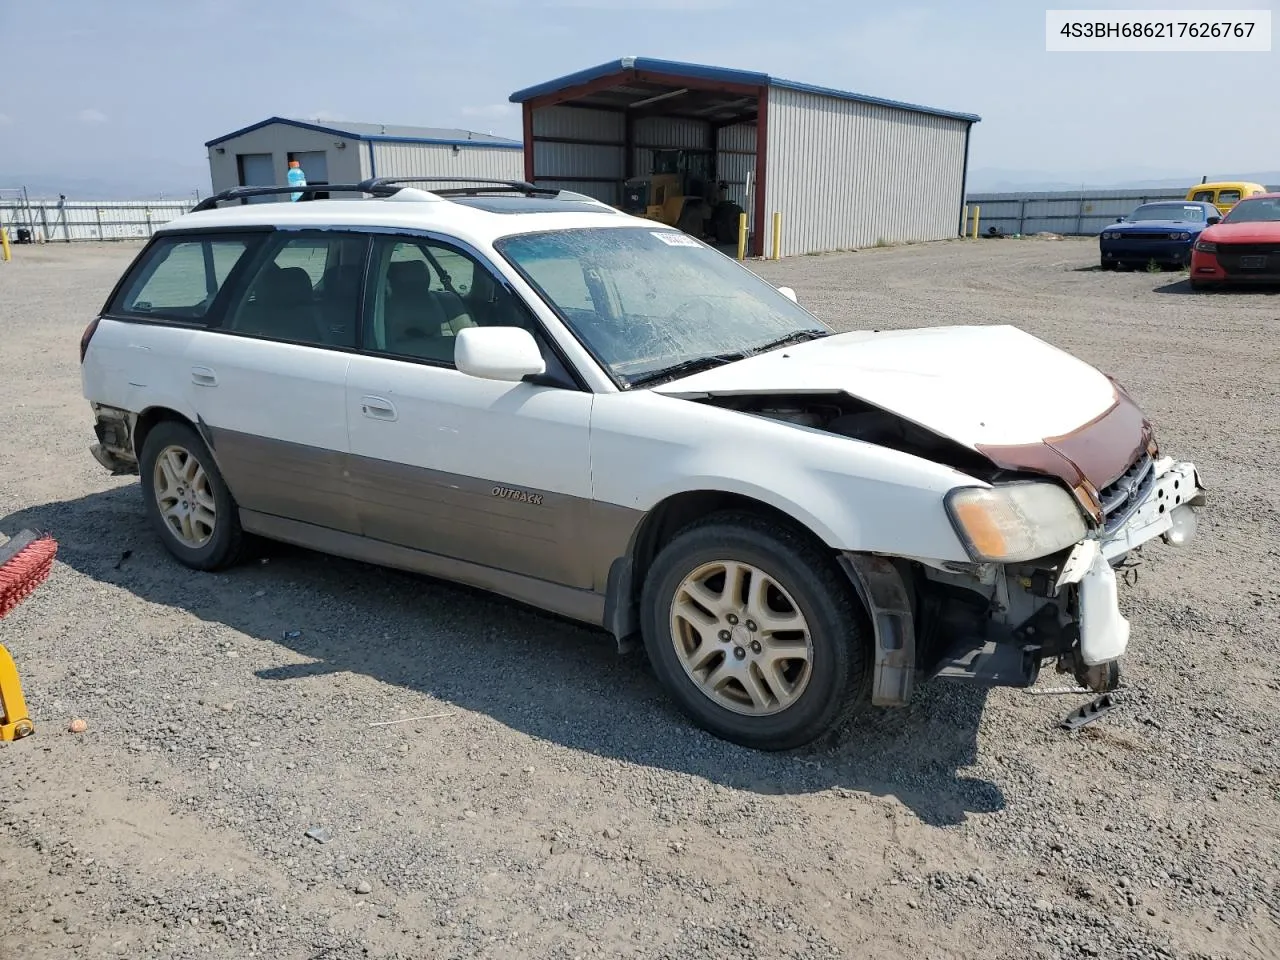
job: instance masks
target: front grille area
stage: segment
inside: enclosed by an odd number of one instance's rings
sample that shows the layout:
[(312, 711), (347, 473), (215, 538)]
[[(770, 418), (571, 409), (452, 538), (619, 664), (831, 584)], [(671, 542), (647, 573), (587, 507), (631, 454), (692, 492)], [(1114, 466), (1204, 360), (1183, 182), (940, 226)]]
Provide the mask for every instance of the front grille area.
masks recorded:
[(1129, 232), (1120, 233), (1118, 239), (1122, 241), (1139, 241), (1150, 242), (1171, 241), (1170, 231), (1164, 231), (1160, 232), (1139, 233)]
[(1218, 243), (1217, 260), (1226, 273), (1271, 273), (1280, 272), (1280, 243)]
[(1104, 530), (1111, 532), (1123, 525), (1152, 489), (1156, 479), (1153, 459), (1145, 451), (1123, 474), (1099, 493), (1104, 516)]

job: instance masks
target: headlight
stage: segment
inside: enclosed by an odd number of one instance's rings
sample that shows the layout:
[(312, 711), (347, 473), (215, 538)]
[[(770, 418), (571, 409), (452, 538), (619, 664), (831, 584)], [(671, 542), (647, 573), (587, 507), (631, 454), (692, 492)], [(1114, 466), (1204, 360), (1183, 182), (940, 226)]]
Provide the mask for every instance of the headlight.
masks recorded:
[(1083, 538), (1087, 530), (1081, 510), (1069, 492), (1053, 483), (1032, 481), (1006, 484), (988, 488), (968, 487), (954, 489), (946, 496), (946, 506), (951, 520), (972, 558), (976, 561), (1016, 563), (1043, 557), (1074, 544)]
[(1217, 245), (1215, 242), (1202, 240), (1197, 240), (1194, 246), (1194, 249), (1201, 252), (1217, 252)]

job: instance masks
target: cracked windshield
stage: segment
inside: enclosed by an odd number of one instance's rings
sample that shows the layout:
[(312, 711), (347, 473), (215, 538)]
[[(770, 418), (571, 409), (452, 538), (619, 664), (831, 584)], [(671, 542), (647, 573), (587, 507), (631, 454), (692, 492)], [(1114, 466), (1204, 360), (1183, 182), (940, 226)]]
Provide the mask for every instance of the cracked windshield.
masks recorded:
[(678, 231), (637, 228), (601, 228), (511, 237), (496, 243), (498, 250), (530, 281), (617, 378), (632, 386), (734, 360), (771, 347), (826, 335), (829, 329), (777, 289), (716, 250)]

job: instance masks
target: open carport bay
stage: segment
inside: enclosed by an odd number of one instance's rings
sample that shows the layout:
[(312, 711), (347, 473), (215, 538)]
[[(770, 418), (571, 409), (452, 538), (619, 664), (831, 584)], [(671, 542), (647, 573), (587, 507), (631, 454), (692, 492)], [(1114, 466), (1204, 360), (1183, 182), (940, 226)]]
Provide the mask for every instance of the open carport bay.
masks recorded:
[[(647, 957), (1274, 957), (1280, 954), (1280, 745), (1277, 602), (1280, 598), (1280, 297), (1266, 293), (1189, 295), (1183, 274), (1101, 274), (1092, 241), (952, 241), (753, 265), (841, 328), (1012, 322), (1114, 373), (1149, 411), (1169, 452), (1198, 461), (1212, 496), (1192, 550), (1152, 549), (1121, 599), (1135, 626), (1122, 707), (1075, 735), (1054, 726), (1086, 698), (928, 686), (913, 706), (844, 732), (835, 746), (799, 756), (757, 755), (708, 738), (674, 715), (640, 658), (619, 660), (604, 637), (468, 590), (285, 548), (224, 575), (198, 575), (171, 562), (143, 522), (136, 478), (109, 478), (89, 456), (90, 419), (79, 393), (76, 341), (135, 247), (131, 244), (22, 247), (0, 271), (4, 374), (0, 382), (0, 533), (46, 527), (62, 544), (53, 577), (0, 624), (0, 638), (18, 658), (37, 734), (0, 748), (4, 801), (0, 811), (0, 957)], [(89, 721), (84, 735), (65, 732), (72, 715)]]

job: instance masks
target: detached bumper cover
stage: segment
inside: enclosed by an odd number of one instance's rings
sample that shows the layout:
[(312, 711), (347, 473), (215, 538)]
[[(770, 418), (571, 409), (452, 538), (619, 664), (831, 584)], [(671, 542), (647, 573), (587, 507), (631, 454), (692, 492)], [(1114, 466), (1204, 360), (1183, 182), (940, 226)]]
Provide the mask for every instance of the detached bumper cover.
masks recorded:
[(1127, 649), (1131, 625), (1119, 610), (1117, 580), (1111, 561), (1158, 537), (1176, 533), (1185, 543), (1195, 529), (1191, 509), (1205, 503), (1205, 491), (1194, 464), (1163, 458), (1155, 464), (1156, 479), (1145, 497), (1119, 528), (1101, 537), (1084, 540), (1074, 547), (1063, 566), (1057, 582), (1058, 589), (1070, 584), (1078, 585), (1080, 652), (1085, 665), (1094, 666), (1119, 659)]

